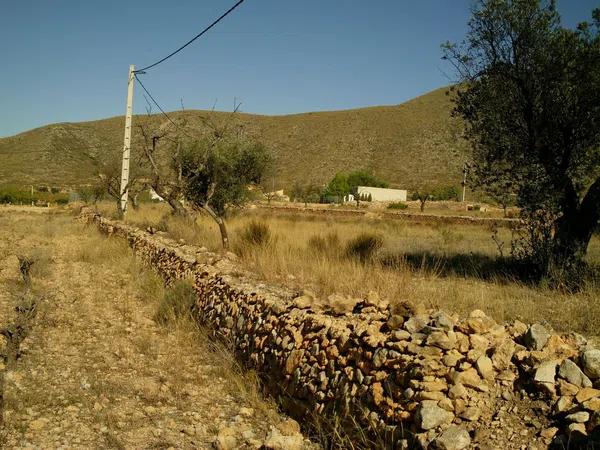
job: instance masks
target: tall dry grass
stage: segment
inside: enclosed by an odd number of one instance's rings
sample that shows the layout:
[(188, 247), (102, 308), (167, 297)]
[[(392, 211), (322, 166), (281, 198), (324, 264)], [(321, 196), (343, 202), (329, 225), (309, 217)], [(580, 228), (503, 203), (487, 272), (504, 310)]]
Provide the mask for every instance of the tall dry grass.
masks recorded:
[[(243, 264), (268, 282), (289, 284), (300, 289), (307, 288), (324, 297), (335, 292), (360, 298), (372, 290), (393, 304), (405, 300), (465, 315), (473, 309), (481, 309), (499, 321), (517, 319), (528, 322), (546, 320), (557, 330), (571, 330), (596, 335), (600, 329), (600, 284), (592, 279), (576, 294), (569, 294), (529, 284), (512, 277), (497, 260), (498, 248), (492, 237), (492, 230), (483, 226), (434, 224), (430, 226), (385, 220), (281, 215), (260, 210), (247, 210), (236, 214), (228, 220), (233, 249), (240, 257)], [(160, 225), (172, 237), (216, 251), (221, 247), (218, 229), (211, 219), (200, 215), (194, 223), (170, 215), (167, 206), (160, 204), (148, 204), (129, 214), (127, 221), (138, 226)], [(588, 260), (594, 264), (600, 264), (600, 239), (595, 235), (590, 245)], [(372, 242), (357, 253), (349, 250), (358, 239)], [(509, 229), (500, 229), (497, 238), (509, 245), (511, 234)], [(255, 238), (259, 233), (268, 233), (269, 239)], [(256, 230), (266, 228), (268, 232)]]

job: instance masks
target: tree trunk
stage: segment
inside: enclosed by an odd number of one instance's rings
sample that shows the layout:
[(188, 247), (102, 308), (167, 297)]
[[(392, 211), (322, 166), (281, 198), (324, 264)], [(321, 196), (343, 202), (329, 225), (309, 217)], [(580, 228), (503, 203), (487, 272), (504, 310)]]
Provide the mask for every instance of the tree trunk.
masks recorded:
[(576, 204), (564, 210), (563, 215), (555, 221), (555, 232), (553, 240), (552, 259), (549, 264), (549, 275), (566, 276), (566, 282), (572, 281), (576, 283), (580, 280), (581, 270), (584, 265), (584, 260), (590, 240), (600, 221), (600, 177), (590, 188), (579, 206)]
[(172, 196), (167, 196), (166, 199), (167, 202), (172, 209), (173, 210), (173, 214), (178, 216), (185, 217), (187, 217), (186, 218), (190, 216), (189, 212), (184, 207), (179, 200), (178, 200)]
[(229, 251), (229, 240), (226, 225), (222, 217), (216, 214), (216, 212), (208, 205), (201, 206), (213, 219), (217, 223), (221, 235), (223, 252)]

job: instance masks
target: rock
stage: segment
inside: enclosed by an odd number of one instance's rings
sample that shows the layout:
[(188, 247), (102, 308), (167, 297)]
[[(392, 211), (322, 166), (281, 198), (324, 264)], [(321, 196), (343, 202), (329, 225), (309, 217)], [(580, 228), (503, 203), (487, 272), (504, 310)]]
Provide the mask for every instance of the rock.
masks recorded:
[(556, 427), (552, 427), (545, 429), (540, 432), (540, 436), (546, 439), (552, 439), (557, 434), (558, 430), (558, 428)]
[(442, 311), (433, 314), (432, 319), (435, 327), (447, 331), (453, 331), (455, 324), (455, 320), (449, 315)]
[(235, 431), (231, 428), (227, 427), (220, 430), (219, 431), (216, 439), (213, 443), (213, 447), (217, 450), (234, 450), (238, 448), (237, 440), (235, 436)]
[(544, 383), (550, 383), (554, 384), (555, 380), (557, 361), (552, 360), (550, 361), (546, 361), (541, 363), (537, 369), (534, 376), (534, 381)]
[(468, 421), (476, 421), (478, 420), (480, 416), (480, 412), (478, 407), (469, 407), (462, 411), (459, 415), (459, 417)]
[(570, 422), (583, 423), (587, 422), (589, 420), (590, 416), (589, 412), (585, 411), (578, 411), (580, 412), (573, 413), (566, 416), (566, 420)]
[(482, 356), (477, 359), (476, 363), (476, 367), (478, 372), (481, 377), (489, 381), (493, 381), (494, 377), (494, 371), (491, 359), (486, 356)]
[(572, 384), (581, 387), (591, 387), (592, 385), (591, 381), (573, 361), (567, 359), (560, 365), (558, 375), (563, 378)]
[(578, 402), (582, 403), (593, 398), (598, 397), (600, 396), (600, 390), (592, 388), (583, 388), (577, 393), (575, 397)]
[(458, 399), (456, 398), (466, 399), (468, 395), (468, 392), (464, 385), (460, 384), (456, 384), (449, 389), (448, 396), (452, 399)]
[(442, 361), (446, 367), (455, 367), (458, 362), (463, 359), (463, 355), (459, 352), (455, 350), (452, 350), (442, 357)]
[(373, 291), (369, 291), (364, 302), (365, 306), (373, 306), (382, 311), (386, 310), (389, 306), (389, 302), (386, 300), (382, 300), (377, 292)]
[(564, 412), (568, 410), (572, 407), (573, 403), (573, 397), (569, 396), (561, 396), (556, 403), (554, 408), (556, 413), (560, 413)]
[(285, 369), (287, 374), (291, 375), (294, 371), (299, 365), (302, 360), (304, 354), (304, 350), (298, 349), (293, 349), (290, 353), (287, 359), (286, 358)]
[(470, 387), (482, 391), (486, 391), (489, 389), (484, 385), (484, 381), (480, 378), (477, 372), (474, 368), (470, 368), (464, 371), (455, 371), (451, 376), (453, 384), (461, 384), (465, 386)]
[(567, 381), (562, 379), (558, 379), (558, 383), (560, 395), (566, 395), (573, 396), (577, 394), (579, 392), (580, 388), (577, 386), (568, 382)]
[(304, 294), (293, 299), (295, 306), (301, 309), (308, 309), (314, 306), (316, 302), (315, 301), (315, 297), (312, 295), (308, 294)]
[(33, 430), (38, 431), (44, 429), (47, 425), (49, 421), (49, 420), (44, 418), (40, 418), (34, 420), (30, 422), (28, 426), (29, 430)]
[(351, 298), (338, 294), (332, 294), (327, 297), (325, 307), (329, 310), (336, 313), (341, 314), (345, 314), (352, 313), (355, 307), (360, 301), (360, 299)]
[(424, 329), (427, 325), (428, 321), (428, 316), (418, 315), (410, 318), (404, 323), (404, 327), (408, 332), (413, 333), (417, 333)]
[(587, 435), (585, 424), (581, 423), (570, 423), (568, 427), (569, 433), (578, 433), (585, 436)]
[(582, 403), (583, 407), (590, 411), (595, 412), (600, 411), (600, 397), (597, 397), (590, 399)]
[(515, 345), (512, 340), (506, 340), (496, 347), (492, 356), (492, 362), (494, 366), (497, 370), (504, 370), (510, 367), (512, 357), (515, 351)]
[(436, 438), (432, 444), (433, 448), (439, 450), (462, 450), (470, 446), (471, 440), (469, 433), (464, 429), (458, 426), (452, 425), (445, 430)]
[(528, 349), (537, 350), (542, 350), (548, 340), (550, 336), (549, 332), (540, 324), (534, 324), (529, 327), (527, 332), (523, 338), (523, 342)]
[(299, 434), (295, 434), (290, 436), (285, 436), (280, 433), (278, 429), (273, 427), (270, 432), (265, 441), (263, 448), (266, 450), (302, 450), (304, 441), (303, 437)]
[(442, 425), (451, 423), (454, 418), (454, 414), (434, 404), (422, 402), (415, 417), (416, 422), (421, 429), (426, 430), (430, 430)]
[[(394, 314), (392, 315), (391, 315), (387, 322), (387, 325), (390, 330), (395, 330), (401, 328), (404, 323), (404, 318), (402, 315)], [(405, 331), (408, 335), (409, 333)]]
[(447, 333), (442, 331), (433, 331), (427, 338), (427, 345), (434, 346), (440, 348), (444, 350), (449, 350), (454, 349), (457, 343), (456, 337), (454, 333), (452, 332)]
[(297, 421), (291, 419), (287, 419), (277, 424), (277, 428), (281, 433), (282, 435), (287, 436), (292, 436), (296, 434), (300, 434), (300, 426)]
[(583, 370), (588, 377), (595, 380), (600, 378), (600, 350), (596, 349), (591, 349), (584, 352), (581, 359), (582, 359)]

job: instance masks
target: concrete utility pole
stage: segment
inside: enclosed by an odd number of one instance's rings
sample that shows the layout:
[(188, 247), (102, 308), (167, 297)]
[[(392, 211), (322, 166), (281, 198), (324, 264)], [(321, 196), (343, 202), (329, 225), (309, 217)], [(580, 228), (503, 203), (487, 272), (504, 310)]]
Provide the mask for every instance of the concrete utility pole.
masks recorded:
[(121, 196), (120, 203), (123, 216), (127, 213), (128, 193), (129, 169), (131, 142), (132, 107), (135, 69), (134, 65), (130, 65), (129, 72), (128, 84), (127, 101), (123, 150), (121, 179), (120, 190)]
[(466, 192), (467, 177), (468, 169), (468, 165), (469, 164), (465, 163), (463, 169), (463, 177), (462, 188), (463, 186), (462, 193), (462, 200), (463, 204), (465, 202)]

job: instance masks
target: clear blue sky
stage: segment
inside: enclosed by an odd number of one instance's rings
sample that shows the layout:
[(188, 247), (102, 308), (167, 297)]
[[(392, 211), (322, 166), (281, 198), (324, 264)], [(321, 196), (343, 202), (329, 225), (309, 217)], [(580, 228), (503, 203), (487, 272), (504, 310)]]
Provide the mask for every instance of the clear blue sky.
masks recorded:
[[(217, 98), (217, 109), (231, 110), (234, 96), (242, 101), (242, 111), (266, 114), (281, 114), (320, 110), (332, 110), (384, 104), (397, 104), (450, 82), (444, 73), (450, 70), (440, 59), (440, 44), (446, 40), (457, 41), (464, 37), (471, 0), (247, 0), (237, 10), (206, 35), (176, 56), (144, 75), (144, 82), (166, 110), (178, 109), (182, 97), (186, 108), (209, 109)], [(0, 136), (6, 136), (49, 123), (90, 120), (123, 114), (125, 109), (126, 79), (129, 64), (148, 65), (181, 45), (233, 4), (235, 0), (118, 0), (0, 0)], [(558, 0), (565, 25), (571, 26), (588, 18), (599, 0)], [(144, 100), (137, 85), (134, 112), (144, 113)]]

